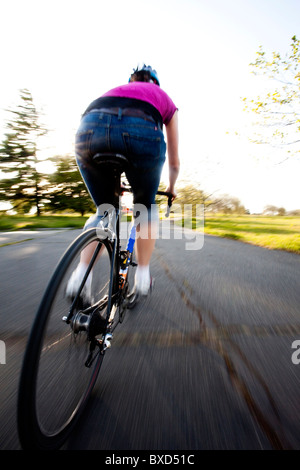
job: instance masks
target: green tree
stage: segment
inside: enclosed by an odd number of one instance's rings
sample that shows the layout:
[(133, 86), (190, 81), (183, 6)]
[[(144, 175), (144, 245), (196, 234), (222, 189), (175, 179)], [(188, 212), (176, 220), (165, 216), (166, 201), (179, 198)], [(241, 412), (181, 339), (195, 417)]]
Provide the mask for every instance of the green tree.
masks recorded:
[(264, 216), (265, 215), (278, 216), (282, 216), (286, 215), (286, 212), (285, 208), (281, 207), (277, 207), (273, 205), (266, 205), (263, 211)]
[(202, 204), (204, 203), (205, 195), (203, 191), (199, 188), (194, 185), (194, 184), (189, 183), (184, 186), (178, 188), (178, 197), (176, 198), (176, 202), (180, 204), (190, 204), (194, 205), (198, 204)]
[(59, 212), (68, 210), (70, 211), (79, 212), (82, 216), (87, 212), (95, 212), (95, 206), (84, 184), (76, 163), (75, 157), (70, 155), (63, 156), (56, 156), (51, 159), (55, 164), (56, 168), (55, 172), (49, 176), (49, 181), (46, 208), (52, 211)]
[(222, 195), (224, 196), (220, 196), (218, 200), (215, 200), (212, 204), (212, 212), (218, 213), (231, 214), (237, 214), (242, 215), (247, 213), (247, 211), (244, 206), (238, 198), (227, 195)]
[[(182, 185), (178, 186), (178, 194), (175, 200), (175, 204), (180, 204), (184, 212), (184, 216), (191, 217), (191, 220), (196, 220), (199, 215), (199, 205), (201, 210), (201, 215), (205, 205), (208, 196), (197, 185), (187, 182), (182, 182)], [(187, 207), (190, 206), (190, 209)]]
[(188, 204), (193, 204), (193, 211), (195, 214), (196, 205), (202, 205), (205, 212), (208, 208), (216, 203), (216, 199), (213, 198), (214, 192), (209, 194), (204, 191), (197, 185), (187, 182), (185, 184), (179, 187), (178, 192), (178, 196), (175, 202), (183, 205)]
[(299, 152), (300, 120), (300, 42), (294, 35), (290, 47), (290, 52), (283, 57), (280, 53), (274, 51), (269, 59), (261, 46), (256, 55), (256, 60), (249, 65), (253, 68), (253, 73), (265, 75), (269, 79), (270, 87), (269, 91), (262, 97), (258, 97), (254, 99), (244, 98), (245, 105), (245, 109), (255, 112), (260, 118), (260, 122), (264, 127), (264, 132), (254, 140), (258, 143), (265, 143), (270, 144), (276, 147), (283, 147), (287, 150), (288, 156)]
[(41, 204), (43, 197), (42, 182), (43, 176), (38, 172), (37, 167), (38, 162), (37, 155), (37, 143), (39, 138), (47, 133), (46, 129), (39, 123), (39, 115), (34, 105), (31, 93), (27, 89), (20, 90), (21, 103), (13, 110), (8, 110), (12, 115), (12, 119), (6, 123), (7, 132), (0, 148), (0, 170), (5, 175), (0, 182), (0, 200), (10, 202), (16, 211), (25, 213), (30, 211), (31, 207), (36, 207), (36, 214), (39, 216), (41, 212)]

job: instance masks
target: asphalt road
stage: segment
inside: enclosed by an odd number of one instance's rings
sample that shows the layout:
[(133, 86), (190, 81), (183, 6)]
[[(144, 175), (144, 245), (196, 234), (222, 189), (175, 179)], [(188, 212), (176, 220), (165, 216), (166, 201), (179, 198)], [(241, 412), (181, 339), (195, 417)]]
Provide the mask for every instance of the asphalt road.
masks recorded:
[[(300, 449), (300, 365), (292, 362), (293, 342), (300, 339), (300, 259), (298, 255), (265, 249), (230, 240), (207, 236), (201, 249), (201, 240), (194, 240), (194, 249), (187, 250), (187, 238), (175, 239), (173, 231), (171, 239), (159, 239), (153, 256), (152, 273), (155, 278), (155, 291), (127, 315), (124, 322), (116, 332), (112, 349), (107, 354), (86, 413), (64, 449), (121, 450), (170, 450), (234, 449)], [(6, 350), (5, 364), (0, 364), (0, 450), (20, 449), (16, 425), (16, 402), (20, 369), (27, 337), (42, 294), (54, 268), (63, 251), (79, 232), (72, 230), (0, 233), (0, 339)]]

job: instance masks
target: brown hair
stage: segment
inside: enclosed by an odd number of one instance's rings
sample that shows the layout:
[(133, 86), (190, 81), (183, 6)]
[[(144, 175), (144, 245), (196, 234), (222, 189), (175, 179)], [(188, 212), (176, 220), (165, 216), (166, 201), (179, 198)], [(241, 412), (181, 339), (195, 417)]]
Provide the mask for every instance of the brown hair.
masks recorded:
[(142, 70), (140, 71), (135, 71), (131, 74), (130, 81), (131, 82), (137, 81), (144, 82), (149, 82), (151, 79), (150, 73), (147, 71)]

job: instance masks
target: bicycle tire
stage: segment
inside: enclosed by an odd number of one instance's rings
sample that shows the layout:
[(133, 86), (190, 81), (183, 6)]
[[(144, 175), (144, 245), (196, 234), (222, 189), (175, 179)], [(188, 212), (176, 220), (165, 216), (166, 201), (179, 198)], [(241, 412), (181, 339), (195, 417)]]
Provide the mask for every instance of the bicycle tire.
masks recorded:
[[(113, 244), (107, 239), (99, 239), (96, 229), (90, 229), (78, 236), (66, 251), (59, 262), (45, 292), (37, 312), (35, 320), (31, 330), (24, 357), (19, 385), (17, 419), (20, 442), (23, 449), (53, 450), (61, 448), (69, 436), (86, 406), (98, 376), (105, 352), (99, 353), (96, 357), (92, 367), (88, 368), (84, 365), (84, 360), (88, 354), (89, 343), (86, 332), (74, 333), (68, 323), (62, 321), (61, 315), (64, 304), (70, 303), (69, 299), (64, 298), (65, 289), (64, 284), (67, 280), (70, 272), (78, 261), (81, 251), (92, 243), (100, 243), (103, 247), (101, 256), (93, 268), (93, 278), (95, 270), (100, 278), (103, 273), (109, 277), (102, 280), (106, 290), (109, 283), (112, 265)], [(100, 297), (104, 291), (97, 284), (100, 280), (94, 279), (98, 290), (92, 293)], [(70, 409), (66, 408), (71, 404)]]

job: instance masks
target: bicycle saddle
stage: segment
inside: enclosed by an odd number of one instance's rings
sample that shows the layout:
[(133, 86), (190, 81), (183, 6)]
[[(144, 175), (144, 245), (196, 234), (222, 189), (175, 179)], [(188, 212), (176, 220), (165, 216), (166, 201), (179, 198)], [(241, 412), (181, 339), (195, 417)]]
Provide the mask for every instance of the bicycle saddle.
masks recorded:
[(121, 171), (123, 171), (130, 166), (130, 164), (128, 160), (124, 155), (116, 153), (97, 153), (92, 157), (93, 159), (97, 164), (108, 165), (112, 166), (117, 169)]

